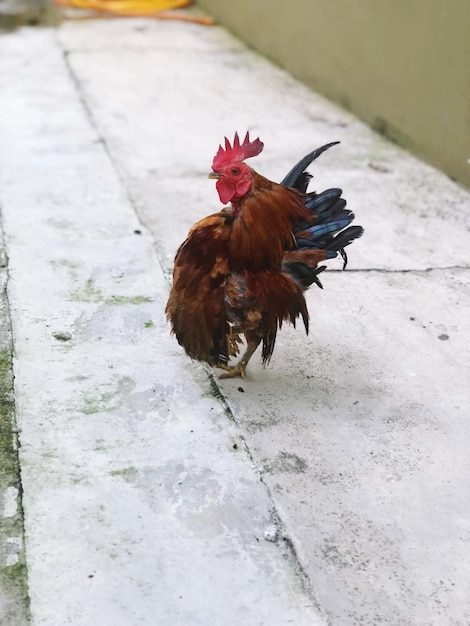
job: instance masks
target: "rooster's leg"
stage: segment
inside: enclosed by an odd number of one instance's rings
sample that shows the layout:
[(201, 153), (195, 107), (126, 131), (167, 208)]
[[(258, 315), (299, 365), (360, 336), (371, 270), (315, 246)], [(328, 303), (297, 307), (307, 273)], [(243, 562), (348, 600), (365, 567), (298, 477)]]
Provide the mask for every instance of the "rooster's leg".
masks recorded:
[(253, 332), (246, 332), (245, 336), (247, 340), (247, 347), (245, 352), (238, 363), (232, 367), (226, 366), (227, 372), (219, 376), (220, 379), (230, 378), (239, 376), (244, 379), (247, 364), (260, 343), (261, 339), (256, 332), (252, 331)]

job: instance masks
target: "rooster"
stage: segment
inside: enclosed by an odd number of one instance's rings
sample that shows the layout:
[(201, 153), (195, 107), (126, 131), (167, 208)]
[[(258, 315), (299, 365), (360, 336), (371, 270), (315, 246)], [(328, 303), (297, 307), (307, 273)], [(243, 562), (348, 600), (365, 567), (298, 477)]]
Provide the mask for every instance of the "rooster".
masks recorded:
[[(167, 316), (178, 341), (191, 358), (225, 370), (220, 378), (245, 377), (247, 364), (258, 346), (262, 342), (262, 361), (265, 366), (272, 356), (278, 330), (286, 320), (294, 325), (300, 316), (308, 334), (309, 317), (303, 292), (313, 284), (323, 288), (318, 275), (326, 268), (321, 263), (340, 255), (346, 268), (347, 258), (344, 248), (364, 233), (361, 226), (348, 226), (355, 217), (347, 208), (341, 189), (333, 188), (318, 194), (307, 190), (311, 176), (305, 169), (323, 152), (339, 142), (330, 143), (311, 152), (298, 162), (279, 184), (266, 179), (247, 165), (244, 161), (259, 154), (265, 145), (258, 139), (250, 141), (248, 131), (242, 144), (236, 132), (232, 145), (225, 137), (225, 147), (220, 146), (213, 160), (210, 178), (215, 179), (219, 197), (225, 208), (202, 219), (193, 226), (177, 252), (174, 265), (173, 283), (166, 309)], [(234, 366), (229, 365), (230, 358), (238, 355), (243, 334), (246, 340), (246, 350)]]

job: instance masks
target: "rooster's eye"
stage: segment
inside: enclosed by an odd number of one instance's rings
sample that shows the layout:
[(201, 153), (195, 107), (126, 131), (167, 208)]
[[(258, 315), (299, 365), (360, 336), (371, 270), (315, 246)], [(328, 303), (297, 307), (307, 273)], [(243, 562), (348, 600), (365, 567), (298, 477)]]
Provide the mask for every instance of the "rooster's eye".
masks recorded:
[(235, 167), (231, 169), (231, 174), (235, 176), (239, 175), (240, 173), (240, 169), (236, 167)]

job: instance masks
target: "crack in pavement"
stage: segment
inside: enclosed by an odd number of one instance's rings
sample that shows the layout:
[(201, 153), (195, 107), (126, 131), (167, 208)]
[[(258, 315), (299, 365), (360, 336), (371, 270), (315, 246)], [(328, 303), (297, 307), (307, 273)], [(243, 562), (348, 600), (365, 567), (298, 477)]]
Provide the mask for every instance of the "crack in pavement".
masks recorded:
[(8, 293), (8, 284), (9, 278), (8, 259), (3, 240), (3, 226), (0, 213), (0, 245), (2, 260), (1, 266), (0, 317), (0, 623), (18, 626), (25, 626), (30, 623), (30, 604), (26, 558), (22, 481), (19, 454), (20, 443), (19, 436), (20, 430), (17, 426), (14, 387), (13, 356), (13, 342)]

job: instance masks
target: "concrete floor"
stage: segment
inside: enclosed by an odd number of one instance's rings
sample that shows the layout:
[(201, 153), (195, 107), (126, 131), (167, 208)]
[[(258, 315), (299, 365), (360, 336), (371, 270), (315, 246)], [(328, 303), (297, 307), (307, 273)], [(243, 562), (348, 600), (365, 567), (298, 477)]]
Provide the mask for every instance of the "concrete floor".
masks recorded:
[[(470, 454), (469, 295), (470, 194), (376, 134), (243, 46), (221, 28), (145, 20), (68, 21), (57, 29), (23, 30), (0, 37), (0, 199), (8, 262), (7, 290), (13, 328), (16, 417), (20, 446), (21, 482), (13, 518), (24, 521), (24, 544), (1, 570), (0, 590), (19, 607), (11, 626), (72, 624), (77, 626), (196, 625), (466, 625), (470, 623)], [(164, 316), (173, 256), (192, 223), (219, 207), (213, 181), (206, 180), (213, 155), (224, 136), (248, 130), (265, 142), (265, 151), (249, 164), (263, 174), (278, 181), (302, 155), (325, 142), (342, 141), (315, 164), (315, 189), (340, 185), (366, 234), (349, 249), (349, 271), (339, 272), (339, 262), (324, 277), (324, 290), (308, 292), (312, 332), (282, 328), (271, 365), (264, 371), (256, 354), (245, 380), (217, 381), (207, 368), (188, 359), (169, 332)], [(0, 511), (12, 512), (10, 486), (3, 480)], [(17, 587), (1, 583), (24, 563)], [(275, 525), (278, 541), (266, 541), (265, 534)], [(1, 539), (6, 546), (12, 535), (5, 525)]]

